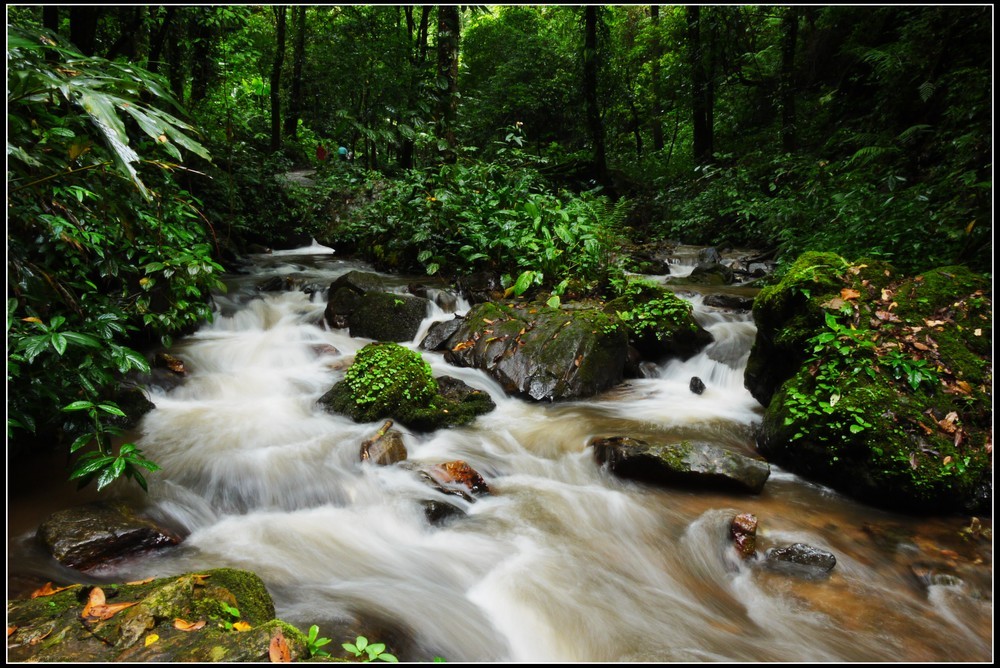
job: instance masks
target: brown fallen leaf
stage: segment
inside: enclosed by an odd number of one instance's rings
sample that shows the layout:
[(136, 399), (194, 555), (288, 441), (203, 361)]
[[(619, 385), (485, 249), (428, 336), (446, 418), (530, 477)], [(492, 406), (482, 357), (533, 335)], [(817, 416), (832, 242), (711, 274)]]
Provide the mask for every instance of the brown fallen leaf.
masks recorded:
[(473, 347), (474, 343), (471, 341), (462, 341), (452, 348), (452, 352), (457, 352)]
[(121, 611), (137, 604), (137, 602), (130, 602), (111, 604), (107, 604), (105, 595), (103, 591), (100, 587), (95, 587), (91, 592), (87, 603), (81, 612), (81, 617), (89, 621), (104, 621), (112, 617)]
[(63, 587), (53, 587), (51, 582), (47, 582), (45, 585), (30, 594), (32, 599), (44, 596), (48, 596), (71, 588), (74, 585)]
[(271, 640), (269, 647), (269, 657), (271, 662), (278, 663), (282, 663), (291, 662), (291, 654), (287, 642), (282, 633), (279, 630)]
[(142, 580), (134, 581), (125, 583), (128, 585), (140, 585), (147, 584), (151, 582), (156, 578), (152, 577), (149, 577)]
[(193, 584), (196, 586), (205, 586), (206, 584), (205, 580), (210, 577), (210, 574), (195, 574), (191, 576), (193, 580)]
[(14, 626), (8, 626), (7, 629), (7, 636), (9, 637), (14, 633), (15, 633), (18, 627), (16, 625)]
[(840, 293), (841, 298), (845, 300), (855, 299), (861, 296), (860, 292), (854, 289), (850, 288), (843, 288)]
[(831, 310), (840, 310), (847, 302), (839, 297), (835, 297), (819, 305), (822, 307)]
[(206, 626), (206, 620), (200, 620), (196, 622), (190, 622), (179, 618), (175, 618), (174, 627), (175, 628), (181, 631), (189, 632), (198, 630)]
[(881, 299), (884, 301), (890, 301), (894, 293), (888, 288), (883, 288), (881, 291)]
[(922, 351), (926, 351), (930, 350), (930, 347), (922, 343), (914, 340), (911, 344), (915, 348)]
[(486, 318), (482, 318), (483, 322), (487, 324), (491, 325), (495, 323), (495, 320), (488, 319)]

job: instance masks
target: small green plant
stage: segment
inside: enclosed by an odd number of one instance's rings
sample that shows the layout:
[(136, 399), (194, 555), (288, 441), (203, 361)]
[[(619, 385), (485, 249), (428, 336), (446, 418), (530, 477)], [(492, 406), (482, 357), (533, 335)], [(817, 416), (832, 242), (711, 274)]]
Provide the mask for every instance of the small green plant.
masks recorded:
[(898, 380), (904, 379), (914, 391), (918, 391), (923, 383), (931, 387), (936, 386), (940, 380), (938, 373), (925, 359), (915, 359), (903, 354), (899, 349), (893, 349), (881, 357), (881, 361), (888, 366), (894, 378)]
[(377, 660), (388, 662), (397, 663), (399, 659), (392, 654), (385, 652), (385, 645), (382, 643), (369, 643), (366, 637), (362, 636), (358, 636), (354, 643), (342, 643), (343, 648), (357, 657), (363, 662), (369, 662)]
[(237, 629), (237, 624), (240, 624), (241, 613), (239, 609), (234, 606), (232, 606), (223, 601), (219, 601), (219, 604), (222, 609), (223, 616), (220, 619), (221, 626), (227, 630), (232, 630)]
[(316, 625), (311, 625), (307, 638), (307, 648), (311, 657), (329, 657), (330, 653), (320, 648), (332, 642), (330, 638), (319, 637), (319, 627)]

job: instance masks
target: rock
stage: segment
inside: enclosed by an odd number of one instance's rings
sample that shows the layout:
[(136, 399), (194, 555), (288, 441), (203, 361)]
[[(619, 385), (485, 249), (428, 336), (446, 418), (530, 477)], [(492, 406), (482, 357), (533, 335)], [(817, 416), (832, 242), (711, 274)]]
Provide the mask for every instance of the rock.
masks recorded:
[(491, 490), (481, 475), (465, 461), (455, 460), (420, 469), (423, 478), (436, 489), (445, 494), (459, 496), (467, 501), (474, 501), (475, 497), (490, 494)]
[(407, 459), (407, 451), (403, 439), (402, 433), (392, 428), (392, 420), (387, 420), (373, 438), (367, 440), (362, 443), (360, 454), (361, 461), (369, 461), (374, 464), (383, 466), (393, 464)]
[(504, 290), (499, 275), (495, 272), (481, 271), (459, 278), (456, 286), (460, 293), (473, 305), (491, 301), (497, 301), (503, 298)]
[(296, 282), (291, 276), (274, 276), (256, 285), (256, 289), (260, 292), (270, 292), (289, 291), (296, 287)]
[(623, 379), (627, 350), (627, 335), (618, 318), (595, 308), (572, 310), (566, 306), (558, 310), (536, 302), (521, 308), (485, 302), (471, 308), (458, 330), (448, 339), (445, 360), (457, 366), (478, 368), (485, 371), (509, 392), (536, 400), (554, 400), (592, 396), (619, 383)]
[[(8, 661), (80, 663), (268, 662), (270, 645), (280, 636), (292, 661), (305, 660), (309, 655), (305, 636), (296, 628), (275, 618), (274, 604), (262, 580), (252, 572), (223, 568), (129, 584), (73, 585), (62, 591), (29, 599), (8, 601)], [(109, 604), (131, 604), (107, 616), (83, 616), (84, 605), (102, 594)], [(175, 625), (175, 620), (202, 625), (194, 631), (183, 631)], [(245, 622), (249, 627), (241, 632), (234, 632), (222, 623)], [(228, 614), (222, 604), (239, 609), (239, 618)]]
[(178, 375), (185, 375), (186, 371), (183, 361), (176, 357), (164, 352), (159, 352), (154, 356), (153, 367), (166, 369)]
[(733, 283), (734, 279), (734, 273), (731, 268), (718, 262), (703, 262), (696, 265), (684, 282), (702, 285), (728, 285)]
[(714, 264), (720, 264), (722, 261), (722, 257), (718, 250), (714, 247), (707, 247), (699, 250), (696, 257), (699, 264), (707, 263)]
[(466, 424), (476, 417), (493, 409), (495, 405), (487, 393), (472, 388), (461, 381), (447, 376), (437, 379), (433, 377), (430, 367), (417, 352), (391, 342), (377, 342), (367, 345), (358, 352), (344, 379), (319, 399), (319, 403), (336, 412), (347, 415), (357, 422), (370, 422), (381, 419), (392, 418), (417, 431), (429, 431), (445, 427)]
[(836, 565), (836, 557), (830, 552), (801, 543), (796, 543), (791, 545), (769, 549), (766, 553), (764, 563), (768, 569), (784, 573), (806, 577), (817, 577), (827, 575)]
[(455, 517), (467, 515), (464, 510), (452, 504), (436, 500), (424, 500), (420, 502), (423, 505), (426, 518), (432, 525), (439, 526), (445, 524), (448, 519)]
[(124, 430), (134, 429), (138, 426), (143, 416), (155, 408), (155, 404), (150, 401), (143, 389), (135, 386), (123, 386), (115, 392), (114, 401), (127, 417), (111, 415), (107, 416), (109, 423)]
[(727, 309), (735, 311), (748, 311), (752, 309), (753, 302), (753, 298), (734, 295), (722, 294), (707, 295), (704, 299), (704, 304), (708, 306)]
[(689, 386), (690, 392), (700, 395), (703, 393), (706, 387), (703, 381), (696, 376), (691, 378)]
[(730, 529), (730, 535), (741, 558), (745, 560), (756, 557), (756, 534), (758, 526), (758, 521), (755, 515), (748, 513), (742, 513), (735, 516), (732, 521)]
[(339, 288), (344, 287), (354, 291), (356, 294), (361, 295), (369, 291), (383, 291), (385, 288), (385, 282), (382, 277), (375, 273), (352, 270), (340, 276), (331, 283), (329, 290), (329, 295), (335, 293)]
[(331, 288), (324, 314), (325, 321), (333, 328), (338, 329), (346, 328), (348, 324), (348, 316), (359, 306), (361, 299), (361, 294), (347, 286), (340, 286), (335, 289)]
[(753, 278), (759, 278), (770, 274), (773, 270), (773, 268), (767, 264), (759, 262), (749, 263), (748, 272)]
[(460, 316), (455, 316), (452, 320), (435, 322), (431, 325), (426, 335), (419, 346), (423, 349), (433, 351), (438, 351), (447, 350), (447, 345), (448, 341), (452, 336), (461, 326), (464, 319)]
[(767, 462), (736, 453), (714, 445), (689, 441), (652, 443), (628, 437), (593, 438), (589, 444), (593, 447), (597, 461), (608, 466), (613, 473), (623, 478), (633, 479), (665, 486), (681, 485), (712, 489), (718, 488), (757, 494), (761, 492), (770, 474), (770, 468)]
[(628, 331), (629, 344), (639, 351), (643, 358), (658, 361), (674, 355), (687, 360), (713, 340), (712, 335), (698, 324), (694, 318), (691, 304), (665, 288), (635, 283), (627, 288), (624, 295), (607, 303), (603, 309), (606, 313), (618, 316), (624, 323)]
[(351, 336), (371, 339), (377, 341), (389, 341), (398, 342), (411, 341), (416, 335), (428, 311), (428, 300), (421, 298), (403, 294), (368, 291), (361, 296), (356, 307), (348, 316), (348, 323)]
[(37, 529), (37, 538), (56, 560), (66, 566), (82, 571), (89, 571), (112, 561), (134, 556), (138, 554), (179, 544), (182, 539), (171, 531), (158, 525), (150, 520), (139, 516), (124, 503), (99, 502), (53, 513)]

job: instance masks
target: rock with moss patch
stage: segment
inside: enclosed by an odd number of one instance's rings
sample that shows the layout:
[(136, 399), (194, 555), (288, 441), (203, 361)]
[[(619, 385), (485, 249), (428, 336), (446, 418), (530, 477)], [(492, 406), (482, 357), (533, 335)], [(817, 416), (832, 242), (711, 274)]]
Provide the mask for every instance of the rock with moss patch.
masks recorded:
[(688, 359), (713, 341), (713, 336), (698, 324), (694, 318), (691, 304), (665, 288), (640, 282), (633, 282), (626, 290), (624, 295), (607, 303), (605, 312), (618, 316), (624, 323), (628, 330), (630, 344), (637, 349), (643, 358), (658, 361), (671, 356)]
[(347, 317), (351, 337), (369, 338), (378, 341), (404, 342), (413, 340), (428, 312), (429, 301), (422, 298), (404, 294), (368, 291), (360, 297), (356, 306)]
[(272, 643), (283, 643), (291, 660), (303, 660), (309, 657), (305, 636), (296, 628), (275, 618), (274, 604), (262, 580), (251, 572), (224, 568), (127, 584), (101, 584), (100, 591), (109, 605), (128, 604), (118, 611), (84, 616), (85, 607), (97, 593), (93, 585), (73, 585), (62, 591), (25, 600), (8, 600), (8, 661), (31, 662), (267, 662)]
[(759, 329), (747, 369), (746, 384), (767, 407), (758, 433), (758, 447), (766, 457), (805, 477), (819, 481), (874, 505), (910, 512), (990, 512), (992, 492), (992, 432), (991, 359), (984, 340), (991, 339), (991, 302), (988, 281), (961, 267), (943, 267), (913, 278), (901, 277), (887, 264), (871, 261), (847, 262), (836, 256), (809, 253), (798, 260), (780, 283), (761, 292), (753, 306)]
[(756, 494), (761, 492), (770, 474), (770, 468), (767, 462), (709, 444), (688, 441), (652, 443), (629, 437), (594, 438), (590, 443), (598, 462), (607, 465), (613, 473), (621, 477), (668, 486), (678, 485), (748, 492)]
[(416, 431), (431, 431), (439, 428), (464, 424), (496, 407), (487, 393), (472, 388), (460, 380), (447, 377), (435, 380), (429, 365), (418, 353), (392, 342), (377, 342), (364, 347), (357, 354), (345, 377), (320, 399), (321, 404), (358, 422), (370, 422), (386, 418), (392, 418)]
[(626, 332), (617, 316), (605, 313), (599, 308), (581, 307), (568, 303), (561, 308), (551, 308), (540, 303), (516, 306), (485, 302), (472, 308), (459, 328), (447, 341), (446, 361), (454, 365), (482, 369), (501, 384), (507, 392), (536, 400), (555, 400), (591, 396), (615, 385), (623, 380), (628, 344)]

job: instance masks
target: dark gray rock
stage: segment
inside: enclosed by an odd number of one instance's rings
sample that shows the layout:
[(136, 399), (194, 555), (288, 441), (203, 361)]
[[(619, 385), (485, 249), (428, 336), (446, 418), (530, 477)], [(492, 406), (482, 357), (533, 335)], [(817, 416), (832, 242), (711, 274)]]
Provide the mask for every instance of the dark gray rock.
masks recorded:
[(700, 395), (705, 391), (706, 387), (704, 383), (699, 377), (696, 376), (691, 378), (689, 387), (691, 391), (696, 394)]
[(428, 300), (403, 294), (368, 291), (361, 296), (356, 307), (348, 316), (348, 324), (351, 336), (381, 341), (402, 342), (411, 341), (416, 335), (428, 311)]
[(827, 575), (836, 566), (836, 557), (830, 552), (801, 543), (796, 543), (790, 545), (769, 549), (766, 553), (764, 563), (768, 569), (792, 575), (807, 577), (817, 577)]
[(448, 343), (451, 338), (461, 326), (463, 322), (463, 318), (456, 315), (453, 319), (445, 321), (440, 321), (431, 325), (426, 335), (419, 346), (423, 349), (434, 351), (440, 351), (449, 349)]

